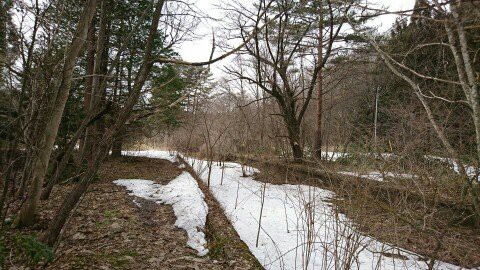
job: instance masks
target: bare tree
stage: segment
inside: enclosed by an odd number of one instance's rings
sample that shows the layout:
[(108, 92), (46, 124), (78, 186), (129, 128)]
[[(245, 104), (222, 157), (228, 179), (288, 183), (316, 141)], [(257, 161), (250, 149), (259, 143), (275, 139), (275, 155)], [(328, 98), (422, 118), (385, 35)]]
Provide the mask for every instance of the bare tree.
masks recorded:
[[(323, 32), (319, 33), (318, 29), (323, 27), (323, 21), (318, 25), (318, 12), (323, 13), (323, 6), (319, 7), (317, 2), (308, 2), (282, 1), (273, 3), (262, 1), (257, 7), (257, 11), (248, 13), (243, 10), (236, 26), (242, 30), (241, 38), (245, 37), (244, 33), (249, 28), (246, 23), (251, 23), (255, 27), (261, 22), (266, 22), (270, 16), (277, 19), (275, 22), (270, 23), (256, 35), (253, 41), (248, 43), (242, 53), (248, 57), (244, 64), (244, 69), (239, 71), (230, 67), (228, 71), (239, 79), (256, 85), (275, 100), (280, 111), (279, 115), (283, 120), (287, 135), (280, 135), (288, 138), (294, 159), (298, 161), (303, 158), (303, 144), (300, 137), (301, 131), (301, 125), (316, 86), (318, 91), (320, 83), (316, 83), (320, 72), (332, 52), (333, 45), (346, 19), (340, 19), (340, 24), (335, 23), (339, 16), (345, 16), (349, 9), (349, 5), (334, 6), (328, 1), (327, 9), (329, 13), (328, 39), (323, 39)], [(303, 67), (298, 67), (304, 60), (312, 62), (313, 67), (309, 71), (308, 77), (303, 75)], [(323, 43), (326, 43), (325, 55), (322, 53)], [(310, 78), (308, 82), (304, 83), (305, 77)], [(317, 11), (312, 13), (312, 8)]]

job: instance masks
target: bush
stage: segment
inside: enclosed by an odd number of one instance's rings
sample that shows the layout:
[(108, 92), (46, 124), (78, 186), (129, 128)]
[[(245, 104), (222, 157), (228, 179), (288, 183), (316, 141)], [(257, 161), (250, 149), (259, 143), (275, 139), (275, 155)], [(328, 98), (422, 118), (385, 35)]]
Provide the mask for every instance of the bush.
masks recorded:
[(348, 153), (336, 159), (336, 162), (342, 165), (351, 165), (353, 166), (358, 165), (361, 163), (361, 159), (364, 158), (360, 155), (359, 155), (352, 153)]
[(27, 256), (32, 263), (37, 264), (42, 261), (46, 263), (51, 262), (54, 258), (54, 254), (52, 248), (43, 243), (39, 241), (34, 237), (29, 235), (17, 235), (15, 241), (17, 246), (20, 250), (19, 251)]

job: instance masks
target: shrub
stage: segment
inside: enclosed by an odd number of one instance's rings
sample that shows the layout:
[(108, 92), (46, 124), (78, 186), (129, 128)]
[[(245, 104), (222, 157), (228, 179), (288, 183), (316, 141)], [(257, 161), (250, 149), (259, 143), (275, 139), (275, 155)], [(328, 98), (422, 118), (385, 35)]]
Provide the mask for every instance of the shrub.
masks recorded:
[(32, 263), (37, 264), (43, 261), (47, 263), (54, 259), (54, 254), (52, 248), (41, 242), (37, 240), (34, 236), (26, 235), (17, 235), (15, 241), (17, 246), (20, 250), (19, 251), (27, 256)]

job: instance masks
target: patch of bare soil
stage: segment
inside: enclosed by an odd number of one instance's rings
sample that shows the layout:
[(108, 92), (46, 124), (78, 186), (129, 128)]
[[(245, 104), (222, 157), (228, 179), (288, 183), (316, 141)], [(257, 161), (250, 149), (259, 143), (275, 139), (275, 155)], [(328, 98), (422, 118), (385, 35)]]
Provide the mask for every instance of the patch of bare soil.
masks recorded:
[(209, 210), (207, 217), (206, 231), (206, 235), (208, 239), (209, 245), (210, 256), (225, 262), (224, 267), (227, 269), (264, 269), (261, 265), (249, 250), (247, 245), (242, 241), (225, 214), (221, 206), (207, 187), (187, 162), (180, 158), (189, 173), (196, 179), (199, 186), (205, 196), (205, 200), (208, 206)]
[[(135, 157), (125, 157), (106, 161), (99, 173), (99, 180), (92, 184), (74, 215), (65, 229), (62, 240), (56, 252), (54, 261), (48, 265), (45, 269), (224, 269), (225, 262), (215, 260), (208, 256), (199, 258), (196, 251), (186, 246), (187, 240), (187, 235), (185, 231), (174, 226), (176, 218), (171, 206), (158, 204), (128, 195), (124, 187), (114, 185), (112, 181), (118, 179), (147, 179), (162, 184), (166, 184), (180, 174), (181, 170), (176, 165), (164, 160)], [(41, 230), (48, 222), (72, 185), (64, 185), (54, 189), (51, 200), (42, 203), (41, 210), (41, 225), (35, 229)]]
[[(333, 202), (339, 211), (345, 214), (355, 222), (361, 232), (377, 239), (417, 253), (425, 256), (427, 261), (431, 258), (466, 267), (480, 267), (480, 231), (464, 220), (469, 215), (457, 207), (440, 201), (438, 196), (426, 194), (422, 197), (408, 191), (406, 187), (388, 189), (388, 183), (378, 182), (378, 185), (370, 181), (367, 185), (354, 177), (346, 177), (342, 179), (329, 178), (327, 173), (323, 178), (321, 172), (314, 174), (297, 166), (274, 166), (266, 163), (256, 162), (252, 165), (259, 169), (260, 173), (256, 175), (256, 180), (276, 184), (307, 184), (330, 190), (336, 193), (337, 197)], [(378, 186), (382, 186), (380, 190)]]

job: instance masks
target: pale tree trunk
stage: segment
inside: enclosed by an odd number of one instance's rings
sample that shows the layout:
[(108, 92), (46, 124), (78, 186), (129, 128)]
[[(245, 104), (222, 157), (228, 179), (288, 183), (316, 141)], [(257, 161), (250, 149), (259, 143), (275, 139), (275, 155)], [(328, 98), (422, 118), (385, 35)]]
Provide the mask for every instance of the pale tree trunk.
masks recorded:
[[(322, 113), (323, 89), (322, 85), (323, 81), (323, 77), (322, 68), (320, 68), (317, 74), (316, 81), (317, 103), (316, 127), (314, 144), (313, 151), (314, 157), (321, 161), (322, 156), (321, 151), (322, 153)], [(322, 1), (320, 0), (319, 3), (319, 32), (317, 48), (317, 60), (319, 66), (323, 61), (323, 18)]]
[(480, 109), (478, 97), (478, 87), (468, 51), (468, 45), (466, 40), (465, 31), (460, 17), (456, 10), (455, 4), (451, 4), (451, 9), (454, 19), (454, 23), (456, 26), (458, 34), (458, 40), (460, 44), (460, 53), (459, 51), (454, 33), (447, 16), (446, 17), (447, 12), (443, 9), (437, 0), (434, 1), (434, 2), (439, 12), (446, 14), (443, 23), (446, 31), (448, 40), (454, 59), (458, 77), (470, 108), (472, 109), (472, 117), (475, 128), (476, 135), (477, 161), (478, 163), (480, 160)]
[(427, 115), (427, 117), (437, 136), (440, 140), (450, 156), (452, 157), (459, 167), (461, 175), (466, 177), (466, 172), (457, 152), (452, 146), (445, 134), (443, 130), (437, 122), (430, 107), (422, 93), (420, 88), (414, 81), (394, 67), (389, 58), (385, 57), (384, 52), (379, 49), (378, 45), (374, 44), (374, 46), (377, 50), (387, 66), (395, 75), (401, 78), (407, 82), (411, 87), (414, 91), (414, 93), (417, 97), (421, 103)]
[[(468, 84), (469, 95), (467, 95), (467, 100), (469, 101), (472, 112), (472, 116), (475, 128), (476, 135), (477, 157), (477, 163), (480, 163), (480, 108), (478, 92), (478, 80), (475, 74), (471, 58), (468, 51), (468, 44), (465, 31), (462, 20), (457, 12), (456, 4), (452, 4), (451, 9), (456, 27), (460, 46), (460, 50), (463, 60), (463, 68), (467, 76)], [(449, 42), (453, 50), (455, 45), (453, 39), (453, 32), (448, 26), (448, 22), (445, 21), (446, 30), (448, 34)], [(460, 61), (456, 61), (457, 67), (460, 63)]]
[[(460, 82), (470, 108), (472, 109), (472, 116), (475, 127), (478, 154), (480, 155), (480, 121), (478, 94), (478, 87), (472, 73), (473, 69), (468, 51), (464, 28), (456, 10), (456, 6), (452, 3), (451, 10), (455, 19), (459, 40), (461, 53), (459, 53), (454, 36), (454, 31), (445, 17), (444, 24), (449, 42), (450, 48), (453, 54)], [(458, 167), (461, 178), (465, 180), (465, 186), (469, 186), (472, 197), (473, 210), (477, 225), (480, 225), (480, 200), (478, 186), (475, 179), (470, 179), (468, 175), (457, 151), (452, 146), (445, 134), (436, 121), (430, 107), (421, 91), (420, 86), (411, 79), (396, 68), (393, 63), (406, 68), (401, 64), (396, 62), (381, 49), (375, 41), (370, 40), (371, 44), (383, 59), (387, 66), (393, 73), (407, 82), (412, 88), (415, 94), (422, 104), (427, 114), (428, 119), (437, 136), (441, 141), (447, 152), (457, 166)], [(448, 13), (439, 5), (438, 1), (434, 0), (438, 10), (446, 15)], [(475, 184), (472, 182), (475, 180)]]
[(137, 102), (143, 87), (153, 65), (151, 58), (154, 42), (162, 10), (165, 0), (159, 0), (156, 5), (151, 24), (147, 41), (144, 58), (138, 74), (135, 80), (134, 86), (128, 97), (124, 107), (120, 111), (116, 118), (115, 122), (112, 127), (105, 132), (103, 138), (98, 143), (98, 147), (95, 147), (95, 152), (93, 155), (93, 160), (89, 165), (87, 171), (80, 182), (63, 202), (61, 207), (56, 213), (47, 230), (42, 237), (42, 241), (49, 245), (54, 245), (57, 241), (61, 231), (75, 207), (88, 188), (92, 179), (106, 155), (114, 139), (131, 114), (132, 109)]
[[(451, 3), (451, 10), (456, 28), (459, 42), (461, 55), (463, 60), (463, 67), (461, 64), (460, 57), (455, 56), (455, 58), (457, 69), (463, 69), (467, 78), (467, 83), (463, 82), (465, 90), (466, 87), (468, 92), (465, 94), (472, 110), (472, 117), (475, 128), (477, 157), (477, 166), (480, 166), (480, 104), (478, 92), (478, 80), (475, 74), (474, 65), (468, 50), (468, 42), (466, 36), (463, 19), (458, 15), (456, 3)], [(472, 201), (474, 205), (477, 225), (480, 226), (480, 187), (476, 178), (476, 176), (467, 179), (467, 183), (472, 197)], [(458, 54), (458, 50), (455, 49), (455, 45), (453, 37), (453, 32), (446, 20), (444, 22), (451, 49), (454, 54)], [(462, 5), (461, 1), (457, 4)]]
[(462, 179), (465, 179), (466, 183), (470, 189), (472, 197), (473, 209), (476, 221), (478, 226), (480, 223), (480, 200), (478, 191), (476, 186), (473, 185), (472, 180), (468, 176), (463, 163), (460, 158), (458, 152), (454, 149), (446, 136), (444, 132), (440, 127), (433, 115), (432, 111), (421, 91), (420, 87), (411, 79), (407, 76), (396, 69), (393, 65), (390, 60), (380, 48), (374, 42), (372, 44), (383, 59), (386, 64), (393, 73), (407, 82), (411, 86), (422, 105), (427, 115), (427, 117), (437, 136), (440, 140), (444, 146), (448, 154), (453, 160), (457, 166)]
[(14, 224), (15, 227), (19, 227), (33, 224), (36, 209), (40, 198), (41, 191), (49, 161), (65, 106), (70, 90), (73, 72), (75, 66), (76, 60), (85, 41), (90, 23), (95, 13), (97, 0), (88, 0), (78, 23), (74, 39), (67, 51), (66, 51), (61, 80), (57, 89), (57, 93), (54, 102), (54, 106), (51, 114), (46, 124), (44, 131), (40, 135), (39, 142), (38, 156), (33, 165), (33, 172), (31, 185), (27, 199), (23, 205)]
[[(478, 81), (475, 75), (474, 65), (468, 50), (468, 42), (466, 36), (464, 24), (463, 20), (457, 11), (457, 4), (461, 6), (462, 2), (454, 3), (450, 4), (450, 11), (454, 18), (447, 17), (448, 12), (435, 0), (434, 1), (438, 11), (443, 13), (445, 17), (443, 21), (451, 51), (453, 55), (460, 83), (468, 103), (472, 111), (472, 119), (475, 127), (477, 160), (477, 166), (480, 166), (480, 103), (478, 93)], [(466, 185), (469, 189), (474, 207), (476, 217), (477, 225), (480, 225), (480, 190), (476, 177), (469, 177), (465, 172)], [(453, 19), (453, 23), (455, 29), (451, 26), (449, 19)], [(458, 162), (458, 166), (464, 171), (463, 165)]]

